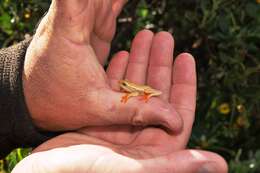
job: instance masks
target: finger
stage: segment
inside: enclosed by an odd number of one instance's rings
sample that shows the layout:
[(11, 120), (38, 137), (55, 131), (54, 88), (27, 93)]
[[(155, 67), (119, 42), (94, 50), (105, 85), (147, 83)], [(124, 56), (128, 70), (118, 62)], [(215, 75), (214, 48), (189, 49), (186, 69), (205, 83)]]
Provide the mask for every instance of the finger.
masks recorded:
[(110, 62), (106, 72), (109, 80), (110, 85), (113, 90), (115, 90), (119, 91), (120, 89), (118, 82), (120, 80), (124, 79), (124, 77), (127, 67), (128, 63), (129, 53), (126, 51), (122, 51), (118, 53), (114, 55), (114, 56)]
[(151, 31), (147, 30), (142, 30), (144, 31), (140, 31), (136, 36), (133, 41), (130, 53), (129, 62), (127, 71), (126, 75), (126, 79), (139, 84), (144, 84), (146, 81), (146, 76), (149, 58), (150, 54), (150, 50), (153, 38), (153, 34)]
[[(120, 13), (124, 5), (126, 4), (127, 0), (113, 0), (111, 4), (110, 1), (107, 1), (108, 4), (105, 5), (110, 6), (112, 7), (108, 8), (107, 9), (107, 13), (102, 17), (106, 19), (104, 20), (98, 20), (96, 24), (96, 29), (97, 31), (101, 30), (103, 32), (101, 33), (97, 32), (97, 34), (93, 34), (91, 40), (92, 45), (95, 50), (97, 57), (100, 63), (103, 65), (106, 63), (107, 58), (109, 54), (109, 51), (111, 46), (111, 42), (115, 34), (116, 28), (116, 19)], [(106, 28), (105, 30), (99, 29), (101, 28)], [(99, 38), (97, 35), (101, 35), (102, 37), (99, 36)], [(105, 20), (105, 24), (104, 22)]]
[(97, 35), (93, 34), (91, 37), (91, 43), (95, 52), (95, 54), (99, 62), (103, 67), (107, 61), (108, 55), (109, 57), (109, 53), (111, 46), (111, 45), (110, 41), (105, 41), (98, 37)]
[(121, 99), (124, 95), (124, 94), (117, 92), (112, 91), (108, 89), (104, 89), (93, 96), (89, 96), (97, 99), (98, 97), (98, 101), (103, 104), (95, 104), (89, 103), (88, 108), (89, 114), (96, 117), (92, 119), (83, 120), (83, 122), (86, 122), (85, 126), (92, 125), (90, 126), (99, 125), (127, 125), (142, 126), (140, 127), (152, 125), (162, 126), (176, 134), (180, 133), (182, 129), (183, 122), (177, 112), (173, 109), (171, 105), (164, 102), (160, 99), (156, 98), (151, 98), (147, 103), (138, 99), (140, 98), (134, 97), (130, 98), (127, 103), (122, 103)]
[(111, 46), (111, 42), (114, 37), (116, 30), (116, 20), (115, 16), (111, 13), (110, 12), (108, 7), (106, 14), (105, 12), (103, 15), (103, 16), (96, 19), (95, 24), (94, 33), (91, 34), (90, 41), (91, 45), (94, 50), (98, 60), (99, 60), (100, 64), (103, 65), (105, 64), (109, 55), (110, 50)]
[(127, 2), (127, 0), (113, 0), (112, 3), (112, 8), (115, 15), (115, 16), (119, 16), (119, 15), (121, 12), (124, 6)]
[(227, 173), (228, 171), (227, 163), (226, 162), (223, 158), (218, 155), (214, 153), (196, 150), (181, 150), (183, 151), (175, 152), (165, 157), (151, 158), (153, 159), (147, 160), (142, 160), (141, 163), (143, 166), (141, 167), (146, 169), (144, 170), (147, 172), (161, 173), (165, 172), (180, 173)]
[(86, 2), (82, 1), (78, 1), (62, 0), (52, 0), (51, 5), (50, 11), (51, 10), (55, 9), (55, 12), (60, 12), (67, 16), (74, 14), (80, 9), (83, 9), (85, 6)]
[(154, 88), (159, 90), (162, 91), (162, 95), (160, 97), (164, 100), (169, 100), (170, 89), (171, 85), (172, 68), (173, 60), (174, 42), (173, 38), (171, 34), (167, 32), (161, 32), (157, 34), (156, 34), (153, 40), (150, 56), (150, 59), (148, 71), (148, 76), (147, 83)]
[[(114, 37), (116, 30), (116, 17), (114, 13), (113, 12), (113, 5), (111, 1), (101, 1), (103, 2), (99, 4), (104, 4), (99, 7), (104, 9), (103, 13), (99, 14), (97, 14), (94, 27), (94, 31), (91, 35), (90, 42), (91, 40), (91, 44), (95, 51), (97, 57), (101, 65), (103, 65), (106, 63), (109, 53), (111, 46), (111, 42)], [(120, 3), (115, 3), (118, 4), (122, 4)]]
[(190, 54), (184, 53), (177, 57), (174, 63), (173, 72), (173, 82), (171, 92), (171, 96), (170, 101), (173, 106), (182, 117), (185, 123), (184, 126), (183, 132), (181, 136), (179, 136), (177, 140), (180, 140), (179, 144), (185, 146), (189, 138), (192, 127), (193, 122), (194, 120), (196, 101), (196, 67), (194, 59)]

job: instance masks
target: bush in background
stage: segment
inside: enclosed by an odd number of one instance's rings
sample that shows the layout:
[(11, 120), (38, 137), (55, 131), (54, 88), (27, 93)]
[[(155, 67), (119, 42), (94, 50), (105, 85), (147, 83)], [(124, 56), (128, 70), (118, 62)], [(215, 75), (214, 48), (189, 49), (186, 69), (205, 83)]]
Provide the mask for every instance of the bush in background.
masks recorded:
[[(188, 0), (184, 1), (170, 0), (131, 0), (123, 11), (119, 19), (118, 31), (112, 47), (112, 54), (119, 50), (125, 49), (129, 49), (131, 40), (138, 31), (144, 28), (150, 29), (156, 32), (163, 30), (173, 33), (176, 45), (175, 52), (176, 55), (183, 51), (192, 53), (196, 58), (198, 73), (198, 94), (196, 120), (189, 146), (193, 148), (197, 148), (209, 150), (219, 153), (228, 161), (231, 173), (255, 173), (260, 172), (260, 89), (259, 81), (260, 77), (260, 0)], [(29, 0), (25, 2), (20, 0), (3, 0), (0, 4), (0, 46), (5, 47), (16, 43), (33, 34), (35, 27), (49, 6), (50, 0)], [(0, 162), (0, 172), (4, 170), (10, 171), (14, 165), (29, 153), (29, 150), (18, 149), (11, 154), (4, 160)]]

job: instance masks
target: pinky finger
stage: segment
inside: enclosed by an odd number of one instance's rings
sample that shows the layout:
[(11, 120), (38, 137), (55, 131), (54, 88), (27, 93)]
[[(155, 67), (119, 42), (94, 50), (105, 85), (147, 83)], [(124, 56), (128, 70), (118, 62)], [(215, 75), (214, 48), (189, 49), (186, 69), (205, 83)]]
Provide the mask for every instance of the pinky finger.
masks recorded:
[(129, 55), (130, 54), (126, 51), (121, 51), (114, 55), (114, 56), (110, 62), (106, 72), (108, 77), (109, 83), (112, 89), (118, 91), (120, 90), (118, 83), (118, 81), (123, 79), (125, 75), (128, 63)]

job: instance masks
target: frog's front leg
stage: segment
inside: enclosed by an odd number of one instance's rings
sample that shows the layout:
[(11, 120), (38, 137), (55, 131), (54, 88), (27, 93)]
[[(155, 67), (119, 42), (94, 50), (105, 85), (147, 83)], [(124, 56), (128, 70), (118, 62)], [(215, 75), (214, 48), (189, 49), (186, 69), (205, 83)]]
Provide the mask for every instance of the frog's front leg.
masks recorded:
[(150, 98), (154, 96), (158, 96), (161, 95), (161, 91), (157, 90), (155, 90), (151, 92), (151, 91), (149, 88), (147, 92), (147, 90), (145, 90), (141, 99), (139, 100), (143, 100), (147, 103)]
[(139, 95), (139, 93), (137, 92), (133, 92), (129, 93), (126, 93), (126, 95), (122, 96), (121, 101), (122, 103), (126, 103), (130, 97), (140, 96)]

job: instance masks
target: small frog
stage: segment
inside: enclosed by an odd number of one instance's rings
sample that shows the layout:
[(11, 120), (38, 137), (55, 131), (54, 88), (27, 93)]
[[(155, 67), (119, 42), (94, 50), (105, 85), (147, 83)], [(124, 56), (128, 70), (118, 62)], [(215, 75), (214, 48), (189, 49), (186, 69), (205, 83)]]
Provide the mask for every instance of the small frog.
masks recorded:
[(130, 97), (140, 96), (144, 96), (140, 99), (143, 100), (147, 103), (149, 99), (154, 96), (158, 96), (162, 94), (162, 92), (158, 90), (154, 89), (149, 86), (145, 85), (142, 85), (136, 84), (127, 80), (121, 80), (119, 81), (120, 87), (121, 89), (126, 92), (126, 95), (122, 97), (121, 102), (125, 104)]

